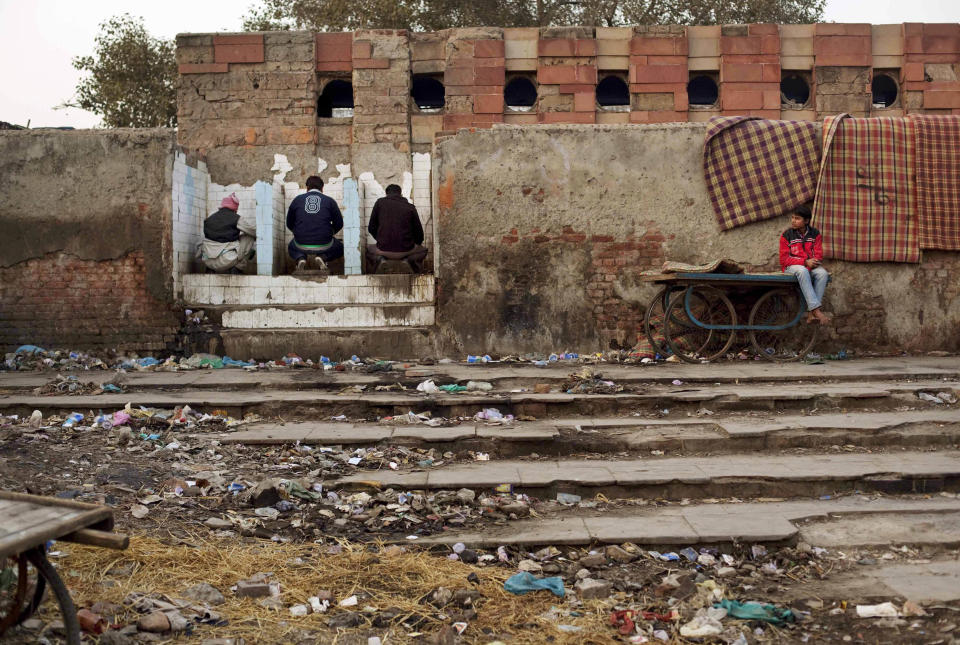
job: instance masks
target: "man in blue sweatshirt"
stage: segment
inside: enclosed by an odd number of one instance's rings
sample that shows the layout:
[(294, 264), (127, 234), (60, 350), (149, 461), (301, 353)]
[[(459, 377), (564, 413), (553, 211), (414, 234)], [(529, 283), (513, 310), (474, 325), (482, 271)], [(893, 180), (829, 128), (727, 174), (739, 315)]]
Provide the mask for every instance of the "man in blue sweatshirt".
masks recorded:
[(321, 192), (324, 184), (320, 176), (310, 176), (306, 182), (307, 192), (298, 196), (292, 201), (287, 213), (286, 226), (293, 232), (294, 238), (288, 246), (288, 252), (296, 262), (296, 269), (300, 271), (307, 268), (307, 257), (311, 256), (315, 269), (325, 270), (327, 262), (343, 257), (344, 248), (342, 242), (333, 236), (343, 228), (343, 220), (337, 202)]

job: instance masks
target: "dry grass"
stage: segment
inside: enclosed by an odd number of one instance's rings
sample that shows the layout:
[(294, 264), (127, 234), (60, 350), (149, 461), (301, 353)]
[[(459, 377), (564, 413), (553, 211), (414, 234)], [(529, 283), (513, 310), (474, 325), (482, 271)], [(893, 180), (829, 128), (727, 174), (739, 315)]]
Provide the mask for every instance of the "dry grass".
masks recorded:
[[(195, 642), (214, 637), (243, 637), (247, 643), (295, 643), (305, 631), (315, 631), (320, 642), (349, 642), (362, 635), (362, 644), (369, 635), (379, 635), (385, 643), (415, 642), (419, 638), (401, 626), (377, 629), (369, 626), (337, 632), (326, 627), (326, 619), (342, 611), (362, 611), (365, 607), (398, 608), (407, 615), (427, 618), (420, 628), (423, 633), (437, 632), (445, 622), (435, 608), (420, 601), (440, 586), (454, 590), (474, 587), (466, 580), (469, 573), (477, 573), (482, 597), (475, 605), (478, 615), (463, 635), (464, 642), (486, 643), (492, 640), (482, 629), (512, 633), (511, 643), (542, 643), (552, 636), (555, 643), (610, 643), (615, 633), (607, 623), (609, 611), (597, 602), (580, 617), (563, 618), (562, 623), (583, 626), (579, 633), (562, 633), (543, 613), (564, 602), (544, 591), (517, 597), (503, 590), (503, 582), (514, 570), (471, 566), (419, 550), (391, 555), (373, 549), (344, 543), (340, 554), (327, 554), (327, 547), (243, 540), (213, 541), (198, 536), (188, 541), (160, 540), (146, 536), (132, 537), (129, 549), (123, 552), (65, 544), (58, 545), (68, 555), (57, 563), (80, 608), (98, 601), (120, 603), (129, 592), (158, 592), (175, 597), (196, 583), (207, 582), (222, 591), (227, 601), (214, 609), (230, 622), (225, 627), (199, 626), (190, 638), (180, 634), (176, 642)], [(253, 599), (235, 597), (229, 587), (259, 572), (273, 572), (273, 580), (281, 583), (281, 598), (286, 607), (302, 603), (322, 589), (332, 591), (336, 602), (353, 594), (359, 595), (359, 606), (347, 610), (334, 606), (326, 613), (293, 618), (287, 609), (280, 611), (263, 608)], [(133, 565), (132, 575), (114, 576), (108, 573), (112, 568)], [(125, 618), (132, 621), (137, 618), (132, 609)]]

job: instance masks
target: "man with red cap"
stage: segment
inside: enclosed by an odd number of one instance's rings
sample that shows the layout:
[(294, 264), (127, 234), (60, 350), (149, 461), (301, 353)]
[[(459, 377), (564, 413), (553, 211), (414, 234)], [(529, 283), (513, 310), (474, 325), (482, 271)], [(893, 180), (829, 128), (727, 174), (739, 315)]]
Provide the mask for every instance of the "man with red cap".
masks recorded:
[(204, 222), (204, 240), (198, 250), (198, 257), (209, 270), (214, 272), (242, 274), (255, 256), (256, 222), (254, 217), (238, 215), (239, 201), (234, 192), (222, 199), (219, 210), (208, 217)]

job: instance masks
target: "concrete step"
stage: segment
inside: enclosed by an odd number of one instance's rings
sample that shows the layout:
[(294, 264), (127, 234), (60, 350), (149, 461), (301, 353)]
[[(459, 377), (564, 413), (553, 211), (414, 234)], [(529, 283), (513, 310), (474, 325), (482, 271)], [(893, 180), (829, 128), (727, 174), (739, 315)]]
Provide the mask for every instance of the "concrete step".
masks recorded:
[(331, 275), (321, 279), (314, 274), (273, 276), (206, 274), (188, 274), (183, 276), (183, 300), (193, 308), (226, 305), (245, 305), (270, 306), (311, 304), (316, 305), (402, 304), (433, 303), (435, 298), (434, 275)]
[[(929, 522), (931, 517), (952, 523), (960, 511), (959, 498), (869, 497), (857, 495), (834, 500), (809, 500), (713, 504), (620, 509), (603, 513), (572, 507), (558, 516), (514, 521), (504, 526), (489, 526), (480, 531), (452, 531), (416, 540), (419, 545), (452, 545), (460, 541), (472, 548), (495, 548), (501, 545), (532, 547), (547, 545), (614, 544), (628, 542), (657, 550), (688, 545), (724, 545), (734, 543), (793, 543), (806, 530), (801, 523), (815, 521), (823, 523), (809, 526), (833, 526), (834, 521), (868, 521), (874, 517), (883, 517), (886, 525), (912, 526), (919, 522)], [(870, 536), (845, 533), (855, 543)], [(958, 541), (958, 536), (944, 535), (945, 544)], [(818, 540), (806, 542), (823, 546)]]
[[(532, 389), (534, 384), (545, 383), (557, 388), (582, 366), (560, 361), (542, 369), (526, 364), (474, 364), (404, 365), (403, 360), (429, 355), (429, 327), (313, 331), (297, 329), (273, 330), (269, 334), (235, 330), (223, 332), (224, 342), (236, 350), (240, 344), (233, 337), (257, 337), (256, 341), (243, 341), (256, 349), (273, 351), (269, 356), (274, 360), (292, 351), (286, 344), (296, 338), (298, 343), (317, 338), (315, 344), (334, 351), (306, 352), (299, 355), (318, 360), (321, 354), (337, 360), (356, 354), (363, 356), (390, 356), (399, 361), (395, 370), (369, 373), (361, 370), (340, 372), (309, 369), (285, 369), (250, 372), (235, 369), (168, 372), (131, 372), (125, 375), (125, 384), (131, 388), (159, 387), (165, 389), (337, 389), (350, 385), (372, 385), (402, 383), (411, 387), (428, 378), (438, 383), (465, 383), (470, 380), (491, 382), (497, 390)], [(830, 362), (826, 364), (778, 366), (759, 361), (696, 365), (682, 364), (632, 365), (602, 364), (593, 367), (605, 377), (623, 385), (670, 385), (676, 380), (682, 381), (680, 388), (692, 385), (827, 382), (839, 383), (946, 379), (945, 384), (960, 377), (960, 360), (922, 357), (909, 359), (889, 358)], [(0, 372), (0, 390), (34, 389), (54, 377), (50, 372)], [(113, 376), (112, 372), (73, 372), (83, 381), (101, 382)], [(227, 354), (239, 358), (256, 355), (234, 350)]]
[(490, 489), (509, 484), (515, 491), (542, 498), (553, 497), (558, 492), (569, 492), (590, 497), (599, 492), (609, 498), (643, 497), (648, 498), (683, 499), (764, 496), (782, 497), (815, 496), (855, 491), (878, 491), (888, 493), (932, 493), (960, 488), (960, 451), (821, 455), (735, 455), (614, 460), (565, 459), (528, 461), (512, 460), (466, 463), (419, 471), (360, 473), (343, 478), (337, 484), (347, 486), (408, 489)]
[(34, 409), (49, 412), (68, 410), (118, 408), (128, 403), (152, 407), (171, 407), (187, 403), (197, 410), (224, 409), (236, 415), (253, 412), (265, 415), (282, 413), (286, 419), (330, 417), (342, 414), (370, 418), (425, 411), (444, 417), (471, 417), (483, 408), (493, 407), (505, 414), (524, 415), (540, 418), (571, 414), (600, 416), (612, 414), (645, 413), (668, 410), (673, 414), (683, 414), (708, 408), (712, 411), (891, 409), (898, 406), (920, 404), (918, 392), (956, 391), (956, 384), (938, 380), (864, 385), (819, 383), (795, 385), (788, 388), (763, 384), (703, 387), (677, 387), (653, 386), (640, 393), (625, 394), (507, 393), (496, 392), (426, 395), (415, 392), (383, 393), (334, 393), (327, 391), (247, 391), (185, 390), (173, 392), (146, 391), (92, 396), (40, 396), (13, 394), (0, 396), (0, 410), (28, 414)]
[(834, 445), (923, 447), (935, 445), (960, 445), (960, 412), (948, 410), (796, 416), (786, 416), (774, 418), (738, 417), (699, 419), (582, 418), (540, 422), (519, 422), (507, 427), (470, 422), (450, 427), (323, 422), (261, 423), (243, 426), (239, 431), (217, 435), (223, 443), (266, 444), (300, 443), (318, 445), (357, 445), (396, 444), (453, 451), (476, 450), (501, 458), (527, 455), (533, 452), (544, 455), (660, 450), (674, 452), (697, 452), (724, 453), (755, 450), (795, 448), (827, 448)]

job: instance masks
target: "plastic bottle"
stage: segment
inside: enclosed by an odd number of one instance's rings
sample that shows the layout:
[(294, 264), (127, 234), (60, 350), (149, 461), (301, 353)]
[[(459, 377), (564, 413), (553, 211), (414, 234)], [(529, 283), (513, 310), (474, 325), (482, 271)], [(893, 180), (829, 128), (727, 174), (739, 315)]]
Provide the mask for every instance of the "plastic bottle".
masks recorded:
[(80, 413), (74, 413), (70, 414), (61, 426), (67, 428), (72, 427), (77, 424), (83, 422), (84, 416)]

